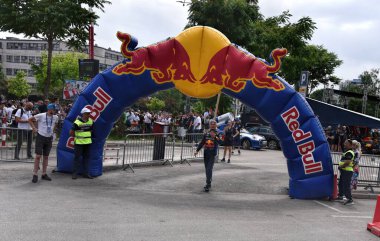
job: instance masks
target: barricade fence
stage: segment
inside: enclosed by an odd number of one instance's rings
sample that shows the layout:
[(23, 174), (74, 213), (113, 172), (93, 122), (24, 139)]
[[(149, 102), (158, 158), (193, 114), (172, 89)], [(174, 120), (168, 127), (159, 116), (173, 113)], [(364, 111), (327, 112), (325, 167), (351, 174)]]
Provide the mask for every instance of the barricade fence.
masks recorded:
[(32, 156), (34, 156), (35, 140), (35, 136), (31, 130), (22, 129), (7, 127), (0, 127), (1, 131), (0, 157), (0, 161), (22, 161), (33, 162)]
[[(359, 167), (358, 186), (363, 186), (366, 190), (369, 189), (373, 192), (374, 192), (373, 187), (379, 187), (380, 185), (380, 156), (364, 154), (365, 155), (362, 155), (359, 161)], [(331, 154), (332, 156), (334, 172), (336, 174), (338, 174), (338, 179), (339, 177), (339, 173), (338, 166), (342, 156), (342, 153), (332, 152)]]
[(195, 158), (194, 154), (197, 148), (197, 144), (202, 138), (204, 133), (193, 133), (177, 136), (173, 133), (161, 133), (159, 134), (128, 134), (124, 142), (122, 164), (124, 169), (131, 168), (133, 171), (133, 165), (139, 163), (157, 162), (158, 161), (164, 164), (169, 163), (171, 166), (173, 161), (185, 162), (190, 165), (190, 160), (199, 159), (203, 159), (203, 152), (199, 152)]

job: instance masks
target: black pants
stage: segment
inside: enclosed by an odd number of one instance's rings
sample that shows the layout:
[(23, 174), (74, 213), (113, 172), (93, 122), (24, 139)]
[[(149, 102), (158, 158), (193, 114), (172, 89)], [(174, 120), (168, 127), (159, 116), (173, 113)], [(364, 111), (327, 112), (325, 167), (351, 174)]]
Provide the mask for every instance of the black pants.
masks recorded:
[(353, 173), (354, 172), (350, 171), (340, 170), (339, 190), (339, 196), (343, 196), (343, 195), (348, 199), (352, 199), (351, 190), (351, 186), (350, 188), (351, 182), (351, 180)]
[(88, 166), (90, 145), (89, 144), (85, 145), (79, 145), (75, 144), (74, 150), (75, 156), (73, 168), (73, 174), (77, 174), (80, 169), (81, 164), (83, 163), (83, 173), (81, 173), (85, 175), (88, 174)]
[(206, 184), (209, 186), (211, 186), (212, 178), (212, 173), (214, 164), (215, 156), (215, 151), (204, 150), (204, 161), (206, 176)]
[(31, 151), (32, 139), (32, 130), (22, 129), (18, 129), (17, 132), (17, 143), (15, 149), (15, 153), (14, 157), (19, 159), (19, 155), (22, 144), (25, 139), (27, 140), (27, 157), (31, 157), (32, 155)]

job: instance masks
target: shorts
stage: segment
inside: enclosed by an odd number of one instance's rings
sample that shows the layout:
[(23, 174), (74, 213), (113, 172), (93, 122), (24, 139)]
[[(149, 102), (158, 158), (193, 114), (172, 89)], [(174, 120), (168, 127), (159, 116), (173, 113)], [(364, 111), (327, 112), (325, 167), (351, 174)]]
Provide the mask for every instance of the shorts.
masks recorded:
[(52, 146), (52, 141), (53, 137), (45, 137), (39, 134), (38, 134), (36, 138), (35, 153), (37, 155), (49, 156)]

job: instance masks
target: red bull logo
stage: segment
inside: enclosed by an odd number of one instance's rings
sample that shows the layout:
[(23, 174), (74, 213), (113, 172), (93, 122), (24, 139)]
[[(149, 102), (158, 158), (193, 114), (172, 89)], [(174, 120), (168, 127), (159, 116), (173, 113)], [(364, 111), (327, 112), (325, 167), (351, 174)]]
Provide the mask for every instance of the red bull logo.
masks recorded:
[[(153, 80), (158, 84), (167, 83), (171, 82), (183, 93), (190, 96), (204, 98), (213, 96), (218, 93), (224, 88), (236, 92), (242, 91), (249, 80), (255, 87), (271, 89), (275, 91), (280, 91), (285, 89), (284, 84), (272, 74), (280, 70), (281, 64), (281, 60), (287, 53), (287, 49), (276, 49), (272, 52), (273, 64), (269, 65), (252, 55), (248, 54), (229, 42), (220, 32), (210, 28), (199, 28), (195, 27), (185, 31), (177, 37), (143, 48), (132, 51), (128, 49), (131, 42), (131, 35), (118, 32), (117, 36), (122, 42), (121, 51), (128, 61), (117, 65), (112, 72), (118, 75), (127, 74), (140, 75), (148, 69)], [(208, 37), (215, 35), (219, 37)], [(205, 30), (208, 34), (204, 34)]]

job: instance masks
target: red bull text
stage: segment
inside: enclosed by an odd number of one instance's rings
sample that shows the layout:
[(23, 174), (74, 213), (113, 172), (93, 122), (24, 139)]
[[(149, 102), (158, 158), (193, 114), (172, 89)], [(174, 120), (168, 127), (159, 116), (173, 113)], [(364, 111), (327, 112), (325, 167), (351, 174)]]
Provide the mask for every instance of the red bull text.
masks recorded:
[[(295, 143), (298, 143), (312, 137), (311, 132), (304, 132), (300, 127), (300, 123), (298, 122), (299, 114), (299, 110), (294, 106), (283, 113), (281, 116), (284, 122), (289, 130), (292, 134), (293, 139)], [(299, 153), (302, 157), (302, 161), (304, 168), (305, 174), (311, 174), (323, 171), (323, 167), (321, 162), (315, 162), (313, 152), (315, 149), (315, 145), (313, 140), (311, 140), (302, 144), (298, 144), (297, 147)]]

